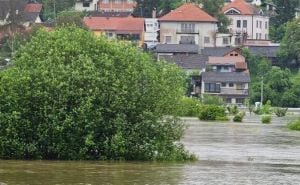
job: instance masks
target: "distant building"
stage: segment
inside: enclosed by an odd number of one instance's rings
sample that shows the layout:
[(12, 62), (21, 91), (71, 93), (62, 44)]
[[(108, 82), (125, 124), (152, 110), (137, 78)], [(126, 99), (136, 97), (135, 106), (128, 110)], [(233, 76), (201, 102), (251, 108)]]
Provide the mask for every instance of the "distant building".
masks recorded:
[[(262, 4), (262, 0), (246, 0), (247, 3), (250, 3), (257, 6), (261, 6)], [(227, 4), (232, 2), (236, 0), (224, 0), (224, 3)]]
[(222, 98), (226, 104), (244, 104), (246, 99), (249, 94), (249, 89), (250, 77), (249, 73), (245, 59), (241, 54), (239, 49), (234, 49), (220, 57), (209, 57), (208, 62), (206, 66), (206, 71), (201, 74), (202, 78), (201, 91), (201, 95), (205, 95), (205, 94), (209, 95), (218, 96)]
[(190, 3), (186, 3), (164, 16), (159, 19), (160, 25), (160, 43), (167, 44), (194, 44), (199, 45), (200, 48), (209, 47), (215, 47), (215, 35), (217, 31), (217, 19), (211, 16), (204, 11), (197, 5)]
[(75, 5), (75, 10), (80, 11), (97, 11), (98, 9), (99, 4), (98, 1), (100, 0), (76, 0)]
[(97, 35), (105, 35), (110, 39), (114, 39), (125, 40), (130, 41), (137, 44), (137, 45), (142, 46), (144, 42), (144, 18), (124, 17), (85, 17), (84, 20), (84, 24)]
[(146, 18), (145, 21), (145, 26), (144, 43), (146, 44), (147, 48), (153, 48), (158, 44), (159, 40), (159, 33), (160, 29), (159, 26), (158, 19), (154, 18)]
[(108, 11), (125, 12), (133, 12), (134, 8), (135, 8), (136, 4), (135, 0), (99, 0), (99, 10), (102, 11)]
[(227, 38), (230, 36), (235, 37), (233, 45), (239, 45), (244, 43), (247, 39), (256, 40), (269, 40), (269, 18), (263, 11), (263, 10), (253, 5), (248, 3), (244, 0), (235, 0), (235, 1), (224, 6), (222, 10), (225, 15), (231, 20), (231, 25), (229, 26), (230, 34)]

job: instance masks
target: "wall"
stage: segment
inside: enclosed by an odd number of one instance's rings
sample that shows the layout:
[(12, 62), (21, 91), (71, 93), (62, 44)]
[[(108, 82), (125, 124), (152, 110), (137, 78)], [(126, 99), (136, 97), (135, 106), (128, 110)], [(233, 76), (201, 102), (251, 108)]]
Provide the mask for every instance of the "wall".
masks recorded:
[[(166, 39), (165, 41), (166, 36), (171, 36), (172, 38), (171, 42), (168, 44), (179, 44), (180, 40), (180, 36), (195, 36), (195, 44), (198, 44), (200, 48), (207, 47), (214, 47), (215, 45), (215, 36), (217, 29), (217, 24), (215, 23), (211, 23), (201, 22), (195, 23), (195, 30), (198, 34), (180, 34), (176, 32), (181, 30), (181, 23), (193, 23), (191, 22), (160, 22), (160, 42), (162, 43), (166, 43)], [(204, 43), (204, 37), (209, 37), (210, 43)]]

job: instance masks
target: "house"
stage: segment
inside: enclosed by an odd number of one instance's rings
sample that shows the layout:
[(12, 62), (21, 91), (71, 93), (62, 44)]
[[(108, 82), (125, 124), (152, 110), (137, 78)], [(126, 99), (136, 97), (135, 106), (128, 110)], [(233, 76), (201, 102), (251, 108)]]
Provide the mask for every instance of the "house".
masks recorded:
[[(42, 12), (43, 14), (43, 5), (33, 0), (25, 1), (27, 0), (13, 0), (15, 1), (0, 0), (0, 26), (3, 26), (13, 22), (17, 23), (19, 25), (18, 29), (19, 31), (23, 31), (25, 30), (33, 24), (36, 24), (44, 22), (43, 21)], [(2, 31), (0, 34), (0, 39), (4, 38), (7, 34), (9, 32)]]
[(97, 35), (105, 35), (110, 39), (114, 39), (127, 40), (137, 44), (137, 45), (142, 46), (144, 42), (144, 18), (124, 17), (85, 17), (83, 21), (85, 25)]
[(99, 10), (102, 11), (106, 11), (123, 12), (130, 12), (132, 13), (136, 5), (136, 4), (135, 0), (99, 0)]
[(159, 30), (160, 32), (159, 26), (158, 19), (154, 18), (146, 18), (145, 21), (145, 28), (144, 43), (145, 43), (147, 48), (149, 49), (153, 48), (158, 44), (159, 38)]
[(75, 10), (78, 11), (98, 11), (99, 5), (99, 0), (76, 0), (75, 5)]
[(201, 9), (198, 5), (191, 3), (186, 3), (162, 17), (159, 19), (160, 25), (160, 43), (165, 44), (197, 44), (201, 48), (207, 47), (211, 47), (215, 46), (215, 35), (217, 31), (217, 20)]
[(256, 40), (269, 40), (269, 17), (265, 14), (263, 10), (253, 5), (248, 3), (244, 0), (236, 0), (226, 5), (222, 8), (222, 12), (231, 20), (231, 24), (229, 27), (230, 32), (230, 36), (236, 36), (234, 43), (236, 45), (244, 44), (243, 43), (246, 39)]
[(220, 57), (209, 57), (208, 62), (206, 66), (206, 71), (201, 74), (202, 78), (201, 85), (201, 95), (212, 95), (221, 97), (225, 103), (230, 104), (244, 104), (246, 99), (249, 95), (249, 89), (250, 77), (246, 62), (244, 57), (236, 50), (233, 50)]
[[(257, 6), (261, 6), (263, 4), (262, 0), (246, 0), (247, 3), (250, 3)], [(235, 0), (224, 0), (224, 3), (227, 4), (232, 2)]]
[(157, 57), (158, 62), (162, 56), (170, 56), (180, 54), (198, 54), (199, 52), (199, 47), (198, 45), (186, 44), (160, 44), (156, 45), (156, 50), (155, 50)]

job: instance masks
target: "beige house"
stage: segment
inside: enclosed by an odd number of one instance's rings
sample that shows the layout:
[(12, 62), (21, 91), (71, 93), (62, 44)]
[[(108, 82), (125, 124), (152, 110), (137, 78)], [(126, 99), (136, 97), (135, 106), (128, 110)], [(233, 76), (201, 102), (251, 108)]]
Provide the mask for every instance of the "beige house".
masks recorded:
[(231, 20), (231, 24), (229, 28), (231, 36), (235, 37), (234, 41), (234, 45), (238, 45), (246, 40), (269, 40), (269, 16), (265, 15), (262, 9), (260, 9), (244, 0), (234, 0), (233, 2), (228, 4), (224, 6), (222, 10), (225, 15)]
[(218, 28), (217, 25), (217, 19), (211, 16), (204, 11), (197, 5), (191, 3), (187, 3), (172, 11), (168, 14), (164, 16), (159, 19), (160, 25), (160, 42), (163, 44), (197, 44), (200, 48), (209, 47), (215, 47), (215, 36)]

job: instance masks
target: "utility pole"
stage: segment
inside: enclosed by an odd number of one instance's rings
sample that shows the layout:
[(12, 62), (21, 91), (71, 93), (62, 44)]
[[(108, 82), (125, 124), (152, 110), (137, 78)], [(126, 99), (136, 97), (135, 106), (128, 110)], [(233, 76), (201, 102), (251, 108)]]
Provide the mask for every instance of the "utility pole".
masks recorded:
[(56, 23), (56, 0), (53, 0), (53, 5), (54, 17), (55, 25)]
[(263, 94), (264, 80), (262, 75), (261, 80), (261, 105), (260, 105), (262, 108), (263, 104)]

